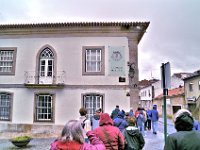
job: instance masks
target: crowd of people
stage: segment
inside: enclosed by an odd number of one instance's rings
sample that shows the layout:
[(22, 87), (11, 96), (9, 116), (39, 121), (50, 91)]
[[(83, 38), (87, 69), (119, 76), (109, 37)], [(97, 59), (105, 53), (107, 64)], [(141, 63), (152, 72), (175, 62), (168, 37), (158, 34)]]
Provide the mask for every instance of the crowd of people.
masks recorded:
[[(145, 144), (145, 139), (144, 141), (145, 134), (144, 130), (152, 130), (152, 134), (157, 134), (158, 128), (158, 121), (159, 117), (156, 104), (154, 105), (152, 110), (146, 110), (140, 106), (135, 112), (131, 108), (129, 112), (122, 111), (117, 104), (116, 107), (111, 114), (105, 113), (102, 112), (101, 108), (97, 108), (94, 115), (90, 118), (87, 118), (87, 111), (84, 107), (79, 110), (80, 116), (77, 120), (71, 120), (67, 122), (63, 129), (59, 138), (52, 142), (50, 150), (114, 150), (142, 150)], [(181, 109), (181, 113), (178, 111), (175, 117), (175, 127), (178, 132), (168, 136), (167, 141), (164, 148), (166, 150), (173, 150), (180, 149), (189, 150), (188, 148), (200, 149), (200, 143), (196, 141), (200, 139), (200, 132), (196, 132), (196, 127), (198, 130), (198, 122), (194, 123), (194, 119), (191, 114), (188, 110)], [(192, 142), (191, 146), (184, 146), (184, 140), (187, 141)], [(186, 140), (182, 138), (187, 136), (194, 136), (195, 138), (193, 138)]]

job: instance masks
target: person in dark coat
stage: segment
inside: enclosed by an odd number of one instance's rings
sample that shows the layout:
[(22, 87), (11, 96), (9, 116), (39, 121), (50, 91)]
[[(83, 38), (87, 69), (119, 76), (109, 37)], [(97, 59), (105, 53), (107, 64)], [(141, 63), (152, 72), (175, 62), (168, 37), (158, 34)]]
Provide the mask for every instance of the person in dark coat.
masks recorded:
[(117, 118), (116, 118), (112, 121), (114, 122), (114, 126), (115, 126), (119, 128), (122, 133), (124, 130), (128, 125), (128, 124), (125, 118), (124, 119), (125, 115), (123, 111), (119, 111), (118, 114)]
[(191, 113), (186, 109), (179, 109), (174, 118), (175, 122), (175, 127), (177, 131), (176, 133), (171, 133), (173, 134), (168, 135), (164, 148), (164, 150), (200, 150), (200, 132), (194, 131), (193, 128), (194, 121)]
[(120, 112), (119, 105), (116, 105), (116, 108), (112, 111), (111, 116), (111, 117), (114, 121), (115, 117), (116, 119), (118, 115), (119, 110)]
[(135, 126), (136, 120), (135, 118), (132, 118), (128, 119), (128, 127), (124, 130), (123, 134), (125, 139), (125, 150), (142, 150), (142, 148), (143, 148), (145, 144), (145, 140), (144, 140), (143, 136), (137, 127)]
[(147, 112), (147, 119), (146, 123), (147, 125), (146, 126), (148, 130), (151, 130), (151, 110), (148, 109)]

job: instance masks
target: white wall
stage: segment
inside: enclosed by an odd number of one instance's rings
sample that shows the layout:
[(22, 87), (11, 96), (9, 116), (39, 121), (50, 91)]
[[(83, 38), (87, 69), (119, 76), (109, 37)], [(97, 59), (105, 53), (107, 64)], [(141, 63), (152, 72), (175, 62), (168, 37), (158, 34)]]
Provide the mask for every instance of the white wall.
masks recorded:
[[(104, 105), (104, 112), (111, 114), (112, 110), (114, 109), (116, 105), (120, 105), (120, 109), (124, 109), (125, 111), (129, 111), (130, 109), (130, 102), (129, 97), (126, 96), (126, 91), (124, 90), (115, 90), (109, 89), (111, 90), (100, 89), (96, 90), (92, 89), (91, 90), (73, 89), (59, 89), (55, 90), (48, 90), (48, 92), (52, 92), (55, 96), (55, 123), (35, 123), (38, 124), (47, 124), (64, 125), (68, 120), (73, 119), (77, 119), (79, 116), (79, 110), (81, 106), (81, 94), (92, 92), (105, 94)], [(43, 89), (36, 89), (16, 88), (12, 88), (8, 90), (5, 91), (8, 92), (14, 93), (13, 96), (12, 123), (21, 124), (33, 124), (34, 116), (34, 94), (40, 92), (47, 92), (47, 90)], [(4, 91), (6, 90), (0, 89), (0, 91)]]
[[(80, 85), (81, 84), (94, 84), (99, 85), (97, 84), (105, 85), (109, 84), (112, 85), (119, 84), (123, 84), (118, 82), (118, 76), (108, 76), (108, 46), (125, 46), (125, 60), (128, 60), (129, 56), (128, 49), (128, 43), (127, 38), (123, 37), (56, 37), (54, 38), (50, 37), (46, 38), (26, 37), (27, 38), (11, 39), (0, 39), (0, 47), (17, 47), (17, 52), (16, 67), (15, 76), (1, 76), (0, 84), (23, 84), (25, 79), (24, 74), (25, 71), (35, 71), (36, 67), (36, 56), (41, 47), (48, 44), (54, 48), (57, 54), (57, 71), (66, 71), (66, 84)], [(105, 46), (105, 76), (82, 76), (82, 46)], [(125, 62), (126, 70), (126, 76), (128, 82), (128, 78), (127, 74), (128, 70), (127, 62)], [(126, 84), (128, 83), (123, 83)]]
[[(150, 84), (150, 86), (143, 88), (140, 90), (140, 100), (152, 100), (152, 87)], [(142, 93), (146, 92), (146, 96), (142, 94)], [(150, 95), (149, 97), (149, 93), (150, 91)]]

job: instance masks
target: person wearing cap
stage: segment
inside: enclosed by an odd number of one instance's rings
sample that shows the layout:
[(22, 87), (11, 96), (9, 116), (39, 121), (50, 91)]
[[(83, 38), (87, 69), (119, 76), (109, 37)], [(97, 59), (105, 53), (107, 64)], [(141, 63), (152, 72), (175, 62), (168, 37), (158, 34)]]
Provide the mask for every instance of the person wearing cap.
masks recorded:
[(91, 118), (91, 122), (92, 130), (93, 130), (98, 127), (99, 127), (99, 123), (101, 111), (101, 108), (96, 108), (95, 113), (95, 115)]
[(200, 150), (200, 132), (193, 130), (194, 119), (193, 118), (191, 112), (186, 109), (180, 109), (175, 115), (174, 119), (175, 125), (175, 127), (177, 131), (176, 133), (171, 133), (173, 134), (168, 135), (164, 148), (164, 150)]

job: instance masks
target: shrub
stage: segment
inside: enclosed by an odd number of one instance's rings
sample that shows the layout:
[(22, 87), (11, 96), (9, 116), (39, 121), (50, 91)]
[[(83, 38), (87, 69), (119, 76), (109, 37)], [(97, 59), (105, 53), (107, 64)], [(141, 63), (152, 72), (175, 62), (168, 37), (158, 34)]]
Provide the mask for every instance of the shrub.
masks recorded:
[(32, 138), (28, 136), (18, 136), (13, 138), (12, 137), (11, 141), (17, 141), (15, 142), (25, 141), (33, 139)]

